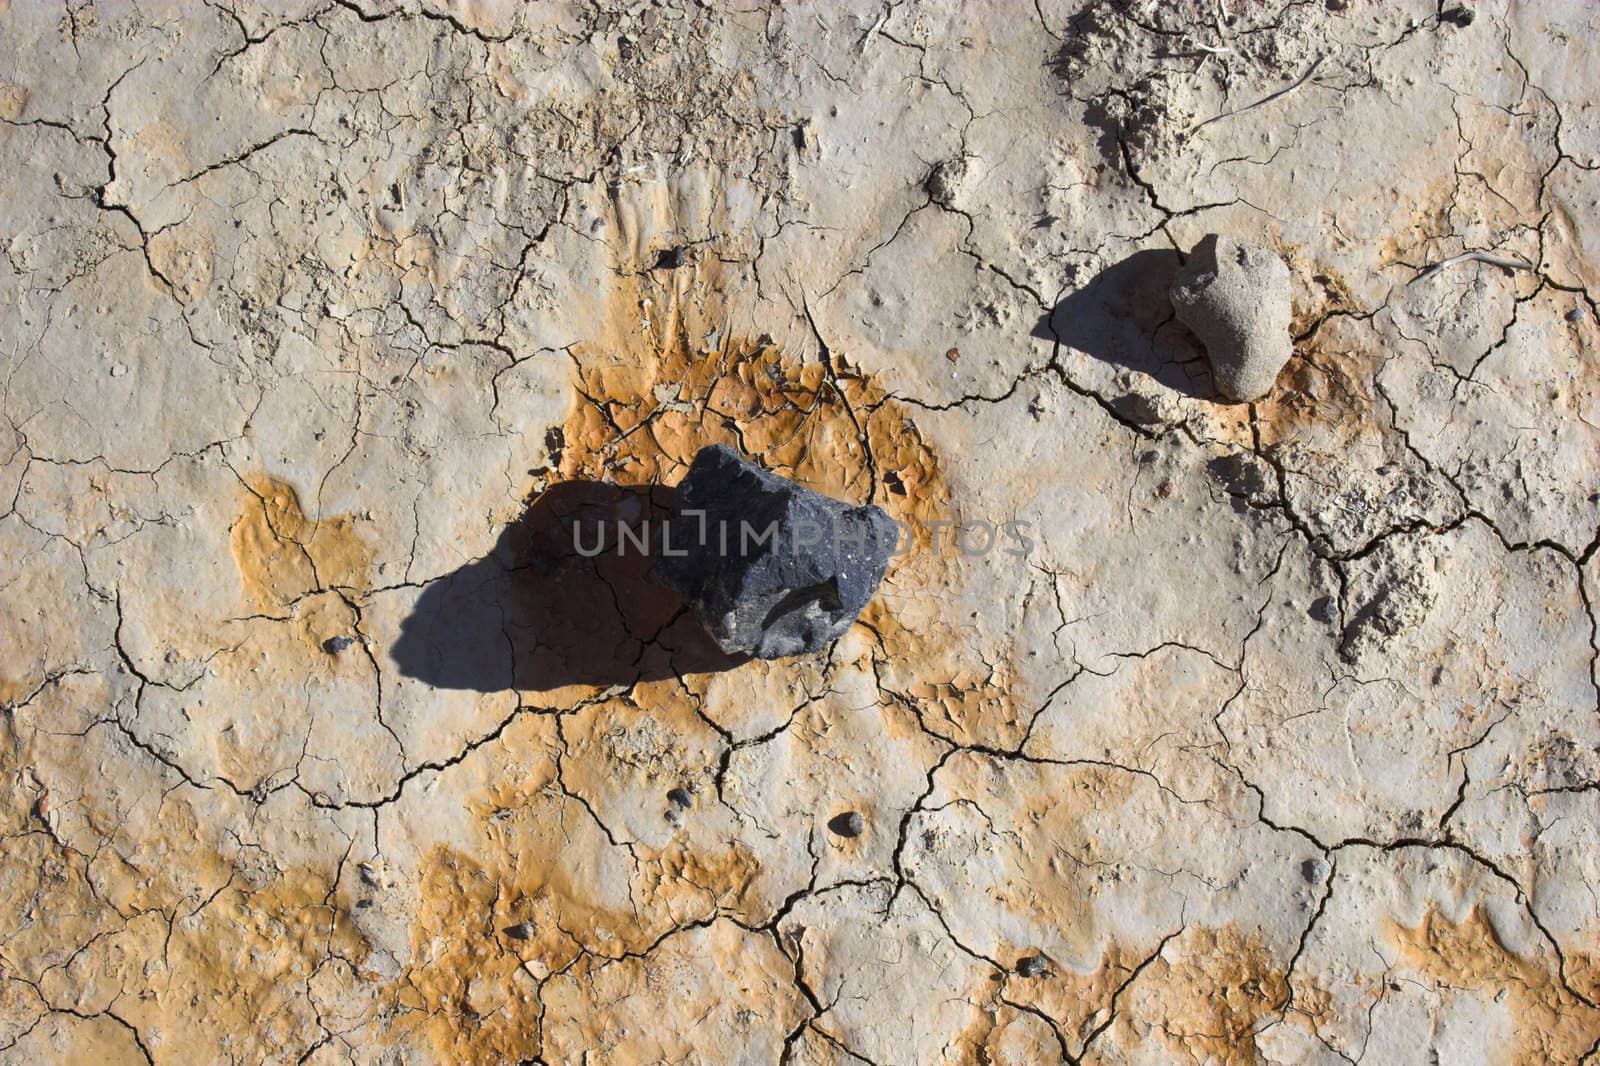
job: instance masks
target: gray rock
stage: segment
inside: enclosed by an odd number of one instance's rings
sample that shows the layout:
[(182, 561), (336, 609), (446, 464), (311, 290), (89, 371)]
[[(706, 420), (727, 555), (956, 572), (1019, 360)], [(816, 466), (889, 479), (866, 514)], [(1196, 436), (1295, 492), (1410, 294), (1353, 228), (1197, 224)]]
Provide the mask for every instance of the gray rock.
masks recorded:
[(677, 513), (657, 549), (654, 567), (657, 578), (682, 596), (723, 651), (772, 659), (819, 651), (843, 633), (871, 598), (898, 543), (899, 527), (877, 506), (855, 506), (806, 489), (741, 458), (731, 447), (719, 445), (701, 449), (678, 488)]
[(1040, 955), (1030, 955), (1019, 959), (1016, 965), (1016, 973), (1025, 978), (1032, 978), (1046, 973), (1048, 969), (1048, 962)]
[(1218, 389), (1229, 398), (1243, 402), (1267, 395), (1292, 352), (1290, 274), (1281, 258), (1265, 247), (1210, 233), (1196, 246), (1187, 262), (1175, 277), (1171, 289), (1171, 299), (1179, 319), (1204, 343)]
[(827, 822), (830, 831), (839, 836), (846, 838), (857, 838), (864, 832), (865, 826), (864, 817), (857, 811), (848, 811), (836, 815)]

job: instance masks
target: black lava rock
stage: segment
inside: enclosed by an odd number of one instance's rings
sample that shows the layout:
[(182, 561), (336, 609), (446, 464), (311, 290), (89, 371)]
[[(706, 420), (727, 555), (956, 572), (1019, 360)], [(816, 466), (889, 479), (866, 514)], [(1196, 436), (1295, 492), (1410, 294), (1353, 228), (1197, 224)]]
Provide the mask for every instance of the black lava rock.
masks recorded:
[(339, 654), (356, 643), (353, 638), (343, 635), (327, 638), (322, 644), (323, 650), (329, 654)]
[(1016, 964), (1016, 973), (1025, 978), (1031, 978), (1044, 974), (1048, 968), (1048, 963), (1042, 956), (1031, 955), (1019, 959)]
[(672, 805), (680, 809), (686, 809), (692, 804), (692, 797), (686, 789), (679, 787), (668, 790), (667, 797)]
[(839, 836), (847, 838), (859, 837), (865, 829), (864, 819), (860, 813), (853, 811), (848, 811), (836, 815), (827, 823), (830, 831)]
[(899, 526), (877, 506), (856, 506), (816, 493), (745, 460), (731, 447), (716, 445), (701, 449), (677, 489), (677, 513), (655, 555), (656, 577), (683, 597), (724, 652), (772, 659), (819, 651), (847, 630), (874, 593), (899, 540)]

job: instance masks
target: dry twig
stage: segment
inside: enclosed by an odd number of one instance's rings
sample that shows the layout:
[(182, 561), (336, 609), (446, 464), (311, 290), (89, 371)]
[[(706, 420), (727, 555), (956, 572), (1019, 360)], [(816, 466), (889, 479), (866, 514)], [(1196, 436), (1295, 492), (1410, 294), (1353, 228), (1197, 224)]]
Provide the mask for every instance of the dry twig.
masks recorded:
[(1221, 113), (1190, 127), (1185, 134), (1192, 134), (1215, 122), (1251, 111), (1289, 94), (1307, 82), (1312, 76), (1325, 57), (1319, 55), (1298, 79), (1289, 85), (1236, 110)]
[(1520, 259), (1479, 251), (1469, 251), (1448, 258), (1423, 269), (1406, 284), (1410, 285), (1430, 277), (1452, 266), (1471, 261), (1481, 262), (1508, 269), (1534, 270), (1533, 265)]

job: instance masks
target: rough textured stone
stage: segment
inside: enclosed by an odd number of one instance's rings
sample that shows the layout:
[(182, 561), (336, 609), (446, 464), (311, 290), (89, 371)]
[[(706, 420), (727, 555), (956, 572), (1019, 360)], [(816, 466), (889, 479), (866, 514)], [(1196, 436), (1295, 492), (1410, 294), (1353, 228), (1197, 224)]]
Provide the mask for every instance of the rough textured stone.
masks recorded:
[(1179, 319), (1195, 333), (1205, 347), (1218, 389), (1226, 396), (1237, 401), (1256, 400), (1270, 392), (1280, 371), (1292, 353), (1290, 274), (1282, 259), (1266, 247), (1210, 233), (1197, 245), (1172, 283), (1171, 298)]
[(875, 592), (901, 534), (892, 518), (874, 505), (856, 506), (830, 498), (767, 471), (723, 444), (702, 448), (677, 488), (675, 516), (655, 558), (655, 574), (684, 598), (724, 652), (772, 659), (814, 652), (826, 647), (852, 624)]
[(1018, 959), (1016, 965), (1016, 972), (1025, 979), (1039, 976), (1048, 972), (1048, 963), (1042, 956), (1030, 955)]
[(838, 836), (846, 838), (857, 838), (865, 831), (865, 822), (861, 814), (855, 811), (841, 812), (830, 819), (827, 826), (831, 832)]

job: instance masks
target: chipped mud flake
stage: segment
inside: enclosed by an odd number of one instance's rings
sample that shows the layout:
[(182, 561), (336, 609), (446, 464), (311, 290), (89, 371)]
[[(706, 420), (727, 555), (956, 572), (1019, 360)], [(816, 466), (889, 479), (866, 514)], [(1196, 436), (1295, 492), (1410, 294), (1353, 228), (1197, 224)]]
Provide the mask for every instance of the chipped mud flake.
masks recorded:
[(1354, 564), (1344, 592), (1343, 616), (1348, 619), (1340, 644), (1340, 655), (1353, 663), (1367, 652), (1422, 625), (1440, 594), (1439, 563), (1425, 538), (1399, 535), (1385, 539), (1370, 555)]

